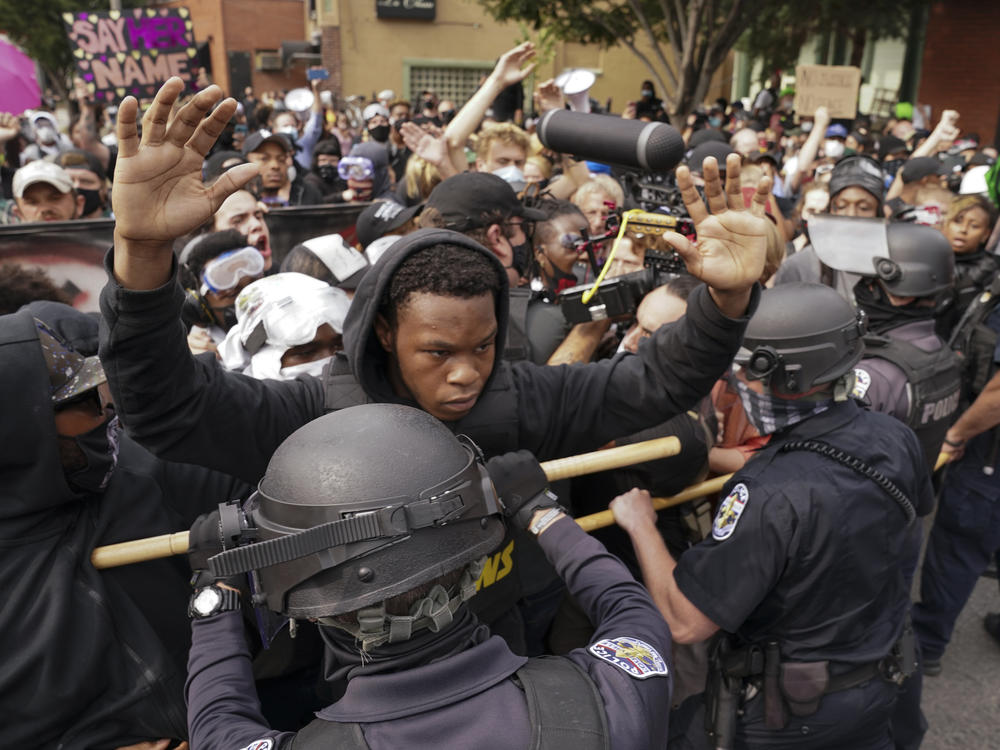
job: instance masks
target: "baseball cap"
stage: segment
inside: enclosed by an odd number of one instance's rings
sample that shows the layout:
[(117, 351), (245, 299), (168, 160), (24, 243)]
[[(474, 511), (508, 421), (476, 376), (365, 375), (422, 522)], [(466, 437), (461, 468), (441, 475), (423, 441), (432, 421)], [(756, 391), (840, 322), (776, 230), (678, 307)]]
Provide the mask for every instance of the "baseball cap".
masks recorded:
[(259, 150), (262, 145), (269, 142), (277, 144), (287, 152), (291, 152), (293, 148), (289, 141), (284, 135), (277, 133), (271, 133), (270, 131), (262, 129), (254, 132), (245, 138), (242, 148), (242, 154), (245, 156), (255, 151)]
[(734, 149), (726, 143), (722, 143), (713, 140), (702, 143), (693, 150), (687, 160), (687, 163), (691, 171), (698, 174), (702, 174), (702, 166), (704, 159), (710, 156), (715, 157), (721, 171), (725, 171), (726, 165), (726, 158), (729, 154), (736, 153)]
[(364, 107), (362, 120), (366, 123), (375, 117), (381, 115), (387, 118), (390, 116), (389, 110), (379, 102), (376, 102)]
[(762, 161), (769, 161), (773, 163), (774, 167), (778, 170), (780, 170), (782, 166), (782, 161), (780, 155), (774, 151), (758, 152), (760, 151), (749, 154), (748, 159), (751, 163), (758, 163)]
[(392, 200), (376, 201), (364, 209), (358, 217), (356, 224), (356, 231), (358, 240), (363, 248), (367, 248), (372, 242), (404, 225), (422, 210), (424, 205), (420, 204), (407, 208)]
[(878, 163), (866, 156), (849, 156), (842, 159), (836, 163), (832, 172), (829, 187), (829, 192), (832, 197), (846, 188), (854, 186), (859, 187), (870, 193), (881, 203), (884, 198), (884, 174)]
[(917, 157), (907, 160), (901, 170), (901, 177), (904, 183), (911, 183), (932, 175), (941, 175), (947, 173), (942, 162), (935, 158), (931, 157)]
[(426, 201), (425, 208), (438, 210), (444, 221), (444, 227), (460, 232), (487, 225), (495, 221), (492, 217), (496, 215), (523, 217), (527, 221), (544, 221), (547, 215), (541, 211), (524, 206), (508, 183), (496, 175), (479, 172), (465, 172), (446, 179), (435, 187)]
[(884, 161), (886, 157), (907, 150), (906, 143), (901, 139), (891, 135), (885, 135), (880, 138), (879, 147), (879, 158)]
[(51, 113), (44, 111), (39, 111), (31, 114), (29, 118), (32, 125), (36, 125), (41, 120), (46, 120), (53, 128), (58, 129), (58, 124), (55, 118)]
[(17, 170), (14, 176), (12, 187), (15, 198), (19, 199), (23, 198), (24, 191), (32, 185), (39, 183), (48, 183), (65, 195), (73, 190), (73, 183), (67, 172), (61, 167), (51, 162), (40, 160), (36, 160)]
[(827, 127), (825, 134), (825, 138), (846, 138), (848, 134), (846, 127), (842, 124), (836, 123)]
[(84, 357), (63, 340), (56, 331), (35, 317), (35, 324), (50, 381), (51, 402), (56, 406), (107, 381), (98, 356)]

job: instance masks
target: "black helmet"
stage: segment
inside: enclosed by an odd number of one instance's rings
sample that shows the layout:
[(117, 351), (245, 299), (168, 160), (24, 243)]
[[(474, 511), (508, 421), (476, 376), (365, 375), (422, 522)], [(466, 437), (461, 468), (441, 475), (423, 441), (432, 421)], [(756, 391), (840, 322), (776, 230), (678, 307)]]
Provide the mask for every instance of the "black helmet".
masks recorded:
[(735, 358), (749, 379), (761, 380), (765, 386), (787, 393), (802, 393), (818, 385), (831, 382), (850, 372), (863, 355), (864, 315), (857, 312), (833, 289), (824, 285), (804, 283), (792, 283), (764, 291), (757, 309), (747, 327), (742, 345)]
[(257, 542), (211, 557), (210, 566), (218, 575), (257, 570), (258, 590), (268, 608), (295, 617), (317, 618), (346, 613), (372, 606), (485, 556), (500, 544), (504, 531), (494, 489), (477, 447), (425, 412), (401, 405), (368, 404), (337, 411), (312, 421), (289, 436), (275, 452), (251, 502), (248, 523), (255, 530)]
[(954, 274), (954, 255), (949, 243), (941, 232), (931, 227), (905, 222), (888, 223), (882, 220), (820, 215), (810, 219), (808, 228), (810, 240), (820, 260), (831, 268), (880, 280), (888, 292), (901, 297), (930, 297), (952, 286)]

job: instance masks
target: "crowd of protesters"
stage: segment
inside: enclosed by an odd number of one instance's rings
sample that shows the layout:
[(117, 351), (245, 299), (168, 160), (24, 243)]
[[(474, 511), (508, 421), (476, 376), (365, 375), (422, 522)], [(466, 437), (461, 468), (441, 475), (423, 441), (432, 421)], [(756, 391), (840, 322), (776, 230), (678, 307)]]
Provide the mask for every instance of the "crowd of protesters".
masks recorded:
[[(184, 530), (223, 501), (249, 495), (278, 444), (299, 423), (355, 403), (405, 398), (444, 422), (465, 425), (488, 457), (524, 447), (544, 459), (603, 445), (674, 435), (681, 439), (680, 455), (553, 486), (570, 514), (581, 516), (612, 507), (620, 524), (594, 534), (644, 585), (674, 631), (672, 707), (705, 691), (710, 653), (685, 629), (643, 540), (647, 495), (666, 496), (709, 478), (751, 468), (772, 437), (798, 421), (764, 403), (733, 365), (717, 378), (700, 365), (712, 356), (697, 340), (753, 313), (760, 289), (811, 283), (832, 288), (868, 321), (867, 347), (843, 393), (868, 409), (898, 418), (914, 431), (927, 467), (914, 468), (915, 487), (943, 453), (951, 464), (941, 483), (912, 618), (921, 667), (903, 686), (898, 706), (880, 713), (881, 747), (918, 747), (923, 734), (918, 677), (940, 674), (954, 625), (980, 575), (1000, 556), (997, 465), (1000, 315), (989, 302), (997, 295), (1000, 188), (997, 146), (961, 129), (960, 113), (945, 109), (932, 130), (915, 127), (912, 108), (901, 103), (890, 118), (832, 119), (826, 110), (794, 112), (794, 92), (773, 79), (750, 104), (720, 99), (676, 121), (687, 151), (677, 175), (629, 175), (618, 166), (551, 151), (533, 130), (541, 115), (570, 105), (553, 80), (524, 95), (536, 50), (525, 43), (505, 53), (468, 102), (384, 92), (339, 110), (314, 79), (309, 107), (291, 111), (282, 93), (178, 97), (179, 85), (169, 82), (139, 123), (133, 102), (114, 109), (95, 104), (79, 80), (66, 134), (50, 112), (0, 114), (2, 224), (117, 217), (100, 338), (96, 319), (75, 311), (42, 272), (9, 264), (0, 267), (0, 340), (7, 396), (18, 405), (7, 418), (0, 539), (7, 592), (0, 704), (9, 738), (24, 746), (172, 748), (199, 730), (184, 719), (188, 573), (176, 559), (95, 571), (88, 561), (95, 546)], [(519, 655), (563, 654), (590, 644), (597, 625), (544, 559), (510, 530), (469, 607)], [(262, 714), (273, 727), (296, 732), (344, 688), (316, 663), (322, 627), (302, 621), (295, 640), (248, 610), (247, 633)], [(354, 246), (340, 234), (312, 237), (292, 247), (272, 247), (267, 214), (285, 206), (359, 204)], [(650, 517), (671, 565), (707, 537), (720, 542), (719, 498), (708, 495)], [(736, 291), (696, 260), (696, 248), (753, 215), (752, 240), (764, 265)], [(579, 321), (567, 306), (599, 278), (640, 290), (622, 314)], [(615, 114), (590, 103), (591, 116), (672, 122), (649, 80)], [(654, 228), (655, 216), (691, 219), (698, 238)], [(647, 384), (627, 394), (610, 373), (629, 367)], [(185, 101), (202, 126), (165, 125)], [(470, 304), (424, 310), (407, 295)], [(655, 270), (652, 260), (677, 254), (688, 269)], [(1000, 648), (1000, 613), (983, 623)], [(703, 636), (724, 624), (699, 612)], [(518, 420), (505, 422), (507, 399), (517, 399)], [(467, 419), (489, 396), (489, 418)], [(907, 584), (914, 578), (915, 556), (899, 572)], [(177, 192), (155, 193), (154, 175)], [(465, 362), (444, 374), (445, 360)]]

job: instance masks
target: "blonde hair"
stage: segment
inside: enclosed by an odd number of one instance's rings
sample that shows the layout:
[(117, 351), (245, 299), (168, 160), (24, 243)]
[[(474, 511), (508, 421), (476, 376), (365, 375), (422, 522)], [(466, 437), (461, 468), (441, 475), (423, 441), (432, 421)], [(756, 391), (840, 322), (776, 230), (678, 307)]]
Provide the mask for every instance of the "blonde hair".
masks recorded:
[(551, 178), (552, 170), (552, 164), (548, 159), (540, 155), (531, 155), (526, 160), (526, 164), (530, 163), (537, 167), (542, 174), (543, 178), (547, 180)]
[(572, 198), (573, 202), (578, 205), (591, 194), (599, 193), (603, 193), (614, 201), (615, 205), (620, 208), (624, 202), (624, 193), (619, 183), (610, 176), (605, 174), (599, 174), (597, 175), (592, 175), (590, 180), (579, 187), (575, 192)]
[(436, 185), (443, 181), (437, 168), (414, 153), (409, 159), (406, 166), (404, 176), (407, 196), (414, 200), (425, 200)]
[(475, 147), (477, 157), (484, 160), (488, 158), (489, 152), (494, 142), (498, 142), (508, 145), (516, 146), (522, 149), (526, 155), (529, 153), (530, 141), (528, 134), (518, 126), (508, 122), (502, 123), (491, 123), (484, 125), (478, 136)]

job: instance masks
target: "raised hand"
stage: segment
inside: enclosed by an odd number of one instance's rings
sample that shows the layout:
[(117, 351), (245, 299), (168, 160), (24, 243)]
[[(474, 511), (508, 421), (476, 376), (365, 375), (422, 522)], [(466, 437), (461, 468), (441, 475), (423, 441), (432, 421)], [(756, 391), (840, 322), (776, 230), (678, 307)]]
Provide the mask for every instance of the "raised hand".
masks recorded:
[(530, 61), (537, 55), (533, 43), (525, 42), (503, 54), (498, 61), (491, 75), (505, 87), (521, 82), (534, 70), (536, 63), (531, 64), (524, 68), (520, 67)]
[(715, 157), (707, 157), (703, 163), (704, 190), (707, 206), (698, 194), (688, 167), (677, 167), (676, 176), (683, 200), (696, 229), (697, 238), (694, 243), (678, 233), (667, 233), (663, 236), (683, 258), (690, 273), (707, 284), (716, 303), (725, 314), (735, 318), (745, 314), (752, 287), (762, 275), (765, 260), (767, 230), (765, 212), (771, 182), (766, 176), (758, 184), (749, 209), (745, 209), (740, 182), (740, 155), (731, 154), (727, 157), (725, 191), (723, 186)]
[(450, 160), (447, 142), (442, 134), (437, 136), (425, 131), (419, 126), (411, 122), (405, 122), (400, 127), (400, 132), (406, 146), (416, 155), (438, 168), (444, 178), (455, 173)]
[(10, 113), (0, 112), (0, 143), (4, 143), (16, 137), (20, 132), (20, 122), (18, 117)]
[(141, 141), (136, 126), (138, 103), (134, 97), (126, 97), (120, 105), (117, 124), (119, 150), (112, 195), (116, 216), (115, 239), (115, 275), (122, 284), (131, 289), (153, 289), (169, 279), (172, 241), (204, 224), (228, 196), (252, 179), (258, 170), (255, 164), (241, 165), (228, 170), (211, 187), (202, 183), (201, 170), (204, 158), (236, 110), (236, 102), (230, 98), (222, 101), (210, 116), (205, 117), (223, 94), (217, 86), (211, 86), (195, 95), (171, 117), (171, 110), (184, 86), (180, 78), (173, 77), (162, 86), (144, 116)]
[(534, 102), (537, 111), (541, 114), (553, 109), (563, 109), (563, 93), (555, 83), (553, 78), (539, 84), (534, 94)]

